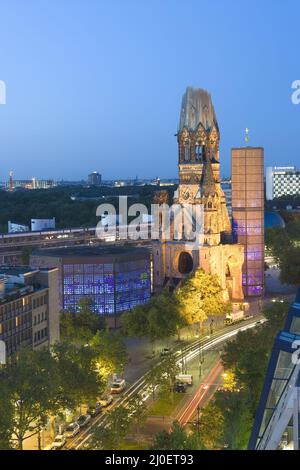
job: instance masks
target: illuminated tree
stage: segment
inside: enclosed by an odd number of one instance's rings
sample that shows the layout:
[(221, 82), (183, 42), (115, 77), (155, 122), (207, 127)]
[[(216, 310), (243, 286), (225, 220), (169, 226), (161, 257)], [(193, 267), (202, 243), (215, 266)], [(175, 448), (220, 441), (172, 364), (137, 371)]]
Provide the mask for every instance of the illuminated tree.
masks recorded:
[(123, 372), (128, 359), (125, 345), (121, 333), (117, 332), (103, 331), (98, 331), (94, 337), (90, 340), (90, 346), (95, 354), (95, 358), (96, 366), (103, 378), (107, 378), (110, 374)]
[(222, 289), (220, 285), (218, 277), (209, 273), (205, 273), (203, 269), (197, 269), (193, 274), (188, 277), (182, 285), (176, 291), (176, 296), (179, 302), (182, 315), (188, 324), (193, 324), (197, 323), (201, 324), (210, 316), (219, 316), (224, 315), (229, 311), (231, 307), (230, 303), (223, 301)]

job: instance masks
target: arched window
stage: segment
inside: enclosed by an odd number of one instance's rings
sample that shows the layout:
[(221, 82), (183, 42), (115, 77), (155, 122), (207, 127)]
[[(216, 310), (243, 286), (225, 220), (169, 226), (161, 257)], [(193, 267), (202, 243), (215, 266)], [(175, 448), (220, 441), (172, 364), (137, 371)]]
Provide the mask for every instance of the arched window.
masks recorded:
[(185, 141), (184, 154), (184, 159), (185, 161), (189, 161), (190, 159), (190, 154), (189, 141), (187, 140)]
[(179, 257), (178, 266), (178, 271), (183, 274), (186, 274), (190, 273), (193, 269), (193, 260), (192, 256), (188, 253), (186, 252), (182, 252)]
[(195, 145), (195, 157), (196, 161), (202, 161), (203, 151), (203, 145), (198, 143), (198, 141)]

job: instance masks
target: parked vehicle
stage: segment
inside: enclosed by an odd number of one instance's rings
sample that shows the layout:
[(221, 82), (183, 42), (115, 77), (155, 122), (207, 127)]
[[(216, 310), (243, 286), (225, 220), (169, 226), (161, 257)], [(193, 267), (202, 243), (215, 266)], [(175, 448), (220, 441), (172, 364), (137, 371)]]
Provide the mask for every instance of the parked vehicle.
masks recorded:
[(100, 398), (99, 403), (103, 408), (105, 408), (110, 405), (113, 401), (113, 399), (112, 395), (104, 395)]
[(74, 423), (70, 423), (67, 427), (65, 433), (66, 438), (71, 438), (78, 434), (80, 431), (80, 427), (78, 423), (76, 422), (72, 422)]
[(122, 393), (122, 390), (123, 392), (126, 386), (126, 383), (124, 379), (115, 379), (111, 386), (110, 391), (113, 394), (117, 394)]
[(179, 381), (174, 384), (173, 391), (179, 393), (185, 393), (186, 391), (187, 384), (183, 382), (179, 382)]
[(192, 385), (193, 383), (193, 375), (189, 374), (179, 374), (175, 377), (177, 381), (184, 383), (188, 385)]
[(85, 427), (90, 421), (91, 420), (91, 416), (90, 414), (86, 414), (84, 415), (80, 415), (78, 419), (77, 418), (77, 423), (81, 429), (82, 428)]
[(92, 418), (100, 414), (102, 410), (102, 406), (98, 401), (94, 406), (90, 406), (87, 411), (87, 414), (91, 416)]
[(224, 322), (225, 325), (230, 325), (236, 323), (245, 319), (245, 314), (243, 310), (237, 310), (239, 311), (232, 312), (226, 315)]
[(167, 356), (172, 353), (172, 349), (170, 348), (163, 348), (161, 352), (160, 351), (160, 356), (162, 357)]
[(66, 443), (66, 437), (63, 435), (61, 434), (56, 436), (51, 446), (51, 450), (57, 450), (62, 448)]

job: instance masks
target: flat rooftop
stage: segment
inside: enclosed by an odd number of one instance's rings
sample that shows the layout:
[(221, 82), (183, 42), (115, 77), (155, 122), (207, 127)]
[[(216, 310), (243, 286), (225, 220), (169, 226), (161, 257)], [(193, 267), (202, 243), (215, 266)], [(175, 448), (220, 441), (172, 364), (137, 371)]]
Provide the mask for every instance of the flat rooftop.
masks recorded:
[(138, 247), (100, 246), (69, 246), (71, 247), (49, 248), (34, 250), (32, 253), (33, 256), (58, 257), (60, 258), (65, 257), (85, 257), (108, 256), (137, 255), (140, 254), (149, 254), (148, 248)]
[(5, 275), (16, 276), (28, 274), (38, 271), (38, 269), (29, 267), (27, 266), (18, 266), (14, 267), (4, 266), (0, 266), (0, 275)]

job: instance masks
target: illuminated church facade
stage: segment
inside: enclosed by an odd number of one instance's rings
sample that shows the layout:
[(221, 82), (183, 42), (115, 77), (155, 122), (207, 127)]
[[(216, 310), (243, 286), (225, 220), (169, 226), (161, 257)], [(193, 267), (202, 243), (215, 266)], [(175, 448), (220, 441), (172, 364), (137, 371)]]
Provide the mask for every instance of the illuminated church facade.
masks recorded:
[(177, 138), (178, 144), (178, 151), (179, 185), (172, 202), (181, 205), (187, 204), (196, 205), (201, 205), (203, 217), (203, 228), (201, 232), (201, 236), (197, 237), (197, 243), (184, 239), (164, 238), (163, 234), (153, 245), (153, 281), (154, 289), (159, 290), (164, 287), (174, 288), (178, 286), (182, 280), (199, 267), (210, 273), (218, 275), (225, 300), (243, 300), (242, 275), (242, 268), (244, 260), (244, 246), (233, 242), (231, 224), (228, 214), (225, 196), (220, 183), (220, 157), (219, 150), (220, 134), (215, 112), (209, 93), (205, 90), (188, 87), (183, 97)]

